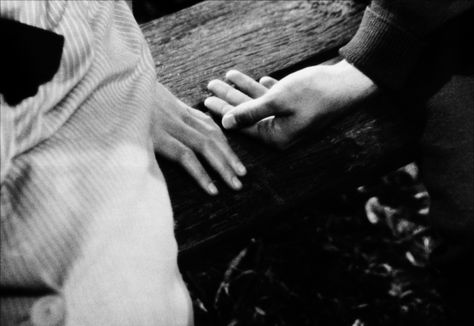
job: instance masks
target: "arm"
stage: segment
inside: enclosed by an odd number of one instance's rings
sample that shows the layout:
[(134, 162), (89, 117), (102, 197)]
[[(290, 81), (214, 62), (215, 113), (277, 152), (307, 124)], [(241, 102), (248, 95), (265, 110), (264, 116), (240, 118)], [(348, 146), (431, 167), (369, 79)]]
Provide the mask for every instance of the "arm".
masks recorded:
[(428, 36), (448, 21), (474, 7), (474, 1), (458, 0), (401, 0), (397, 1), (387, 0), (374, 0), (370, 6), (366, 8), (362, 21), (357, 32), (350, 42), (340, 50), (341, 55), (348, 61), (383, 88), (396, 91), (401, 88), (420, 58), (421, 52)]
[(229, 91), (229, 85), (212, 81), (208, 87), (216, 96), (206, 101), (206, 105), (211, 111), (223, 116), (222, 123), (225, 128), (238, 128), (247, 127), (246, 132), (278, 147), (285, 147), (291, 144), (307, 133), (321, 130), (336, 117), (343, 114), (355, 104), (365, 100), (380, 89), (394, 91), (401, 89), (418, 61), (424, 42), (433, 31), (449, 20), (474, 6), (468, 1), (451, 1), (375, 0), (366, 11), (358, 31), (352, 40), (340, 51), (346, 60), (331, 66), (313, 66), (291, 74), (265, 91), (256, 92), (256, 83), (250, 83), (242, 77), (234, 78), (232, 73), (226, 77), (246, 94), (232, 96), (237, 90)]

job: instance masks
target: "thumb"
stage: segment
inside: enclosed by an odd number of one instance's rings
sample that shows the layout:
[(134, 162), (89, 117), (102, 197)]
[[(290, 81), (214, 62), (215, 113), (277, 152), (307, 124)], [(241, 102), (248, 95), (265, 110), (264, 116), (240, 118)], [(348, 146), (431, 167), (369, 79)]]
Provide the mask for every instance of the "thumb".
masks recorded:
[(224, 115), (222, 120), (222, 124), (224, 128), (229, 129), (245, 127), (252, 125), (265, 118), (271, 116), (275, 114), (276, 108), (270, 102), (265, 95), (256, 99), (245, 102), (239, 105), (233, 109), (229, 111)]

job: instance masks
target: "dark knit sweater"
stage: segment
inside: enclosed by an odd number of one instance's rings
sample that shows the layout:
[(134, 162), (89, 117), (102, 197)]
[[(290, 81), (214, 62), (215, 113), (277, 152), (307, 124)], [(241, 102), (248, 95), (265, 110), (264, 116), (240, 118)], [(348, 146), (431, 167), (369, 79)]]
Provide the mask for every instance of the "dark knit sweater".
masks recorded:
[(391, 90), (401, 89), (419, 60), (425, 41), (434, 31), (453, 18), (474, 7), (474, 1), (460, 0), (373, 0), (370, 6), (366, 8), (362, 21), (357, 32), (350, 42), (339, 51), (341, 55), (381, 87)]

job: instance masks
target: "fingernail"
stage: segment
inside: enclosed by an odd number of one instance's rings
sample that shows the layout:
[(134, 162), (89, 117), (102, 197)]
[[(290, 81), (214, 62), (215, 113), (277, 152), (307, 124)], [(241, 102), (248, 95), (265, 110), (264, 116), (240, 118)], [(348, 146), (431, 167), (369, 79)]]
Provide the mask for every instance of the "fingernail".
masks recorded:
[(235, 189), (241, 189), (242, 187), (242, 183), (235, 177), (232, 178), (232, 183)]
[(217, 195), (218, 194), (218, 190), (216, 186), (212, 183), (211, 182), (208, 186), (209, 193), (213, 195)]
[(244, 176), (247, 172), (246, 168), (245, 167), (242, 163), (238, 162), (236, 163), (235, 164), (235, 168), (237, 172), (240, 176)]
[(233, 128), (236, 124), (236, 120), (234, 115), (232, 114), (225, 114), (222, 120), (222, 124), (224, 128), (228, 129)]

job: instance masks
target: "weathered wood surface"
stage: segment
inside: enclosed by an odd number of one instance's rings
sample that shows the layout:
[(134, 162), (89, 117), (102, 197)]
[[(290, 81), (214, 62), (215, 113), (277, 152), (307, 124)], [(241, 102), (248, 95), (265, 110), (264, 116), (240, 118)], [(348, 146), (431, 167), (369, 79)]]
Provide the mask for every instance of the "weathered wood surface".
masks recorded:
[(261, 0), (245, 1), (241, 0), (227, 1), (219, 1), (211, 0), (143, 25), (144, 34), (149, 43), (156, 65), (158, 79), (172, 90), (174, 94), (192, 105), (198, 104), (202, 99), (208, 81), (216, 77), (222, 77), (223, 73), (231, 68), (237, 68), (250, 73), (255, 76), (261, 76), (301, 62), (317, 54), (322, 54), (335, 49), (347, 42), (356, 30), (362, 14), (363, 6), (355, 4), (351, 1), (265, 1)]
[[(249, 170), (248, 176), (244, 178), (244, 189), (239, 192), (232, 191), (216, 178), (221, 194), (214, 198), (204, 194), (179, 167), (168, 162), (160, 160), (169, 188), (177, 225), (177, 236), (181, 251), (186, 251), (239, 231), (265, 223), (288, 210), (297, 210), (302, 203), (317, 201), (319, 195), (331, 189), (354, 186), (370, 177), (399, 166), (410, 158), (406, 149), (413, 139), (413, 134), (392, 103), (379, 99), (336, 122), (332, 127), (287, 151), (279, 152), (236, 133), (228, 133), (229, 141)], [(177, 13), (143, 25), (144, 34), (151, 47), (156, 66), (158, 79), (190, 105), (198, 106), (206, 96), (205, 86), (211, 78), (220, 77), (230, 68), (237, 68), (257, 77), (293, 68), (311, 58), (324, 59), (327, 53), (334, 54), (355, 32), (361, 18), (363, 6), (352, 1), (256, 1), (206, 1)]]

